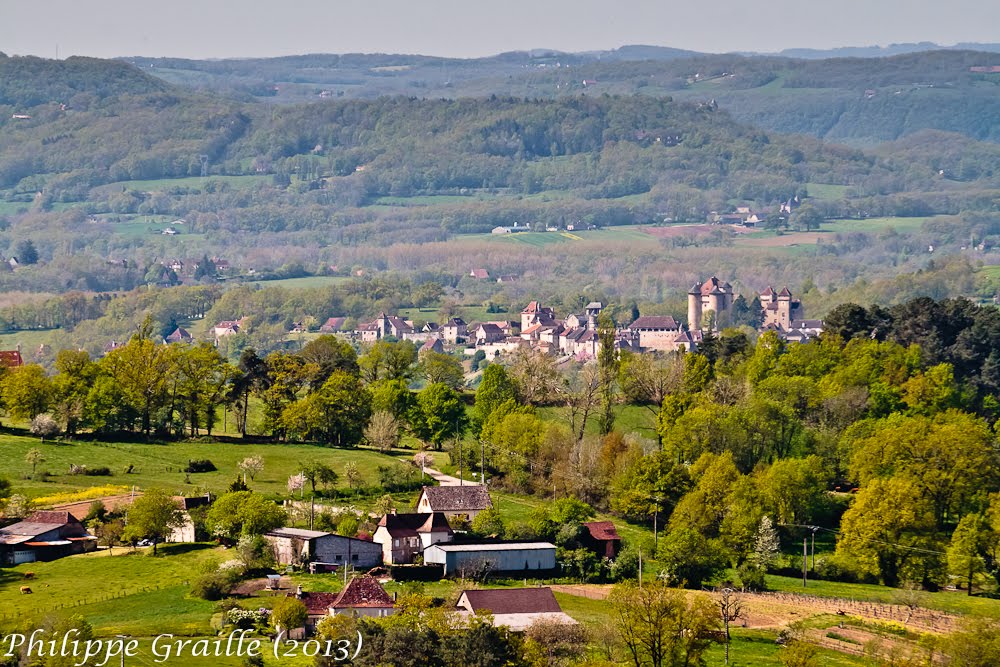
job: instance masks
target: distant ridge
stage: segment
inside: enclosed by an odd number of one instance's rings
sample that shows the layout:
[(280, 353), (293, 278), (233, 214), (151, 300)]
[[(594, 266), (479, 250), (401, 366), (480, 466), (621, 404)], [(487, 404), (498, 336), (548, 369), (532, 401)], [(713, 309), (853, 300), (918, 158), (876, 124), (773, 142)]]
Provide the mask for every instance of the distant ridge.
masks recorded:
[[(849, 57), (854, 58), (867, 58), (888, 57), (920, 52), (946, 50), (961, 50), (1000, 53), (1000, 43), (960, 43), (950, 46), (945, 46), (930, 42), (891, 44), (887, 46), (868, 46), (840, 47), (829, 49), (792, 48), (780, 51), (776, 54), (785, 57), (803, 59), (820, 59)], [(758, 52), (747, 52), (747, 55), (775, 55)]]

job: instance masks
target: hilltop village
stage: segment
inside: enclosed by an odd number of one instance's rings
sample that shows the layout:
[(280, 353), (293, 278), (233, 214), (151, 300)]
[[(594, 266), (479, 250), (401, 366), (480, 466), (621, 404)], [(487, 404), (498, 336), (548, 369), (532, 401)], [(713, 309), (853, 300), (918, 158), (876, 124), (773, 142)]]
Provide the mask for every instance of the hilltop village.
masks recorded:
[[(489, 359), (526, 348), (562, 357), (572, 357), (581, 360), (596, 358), (600, 348), (598, 325), (606, 304), (599, 302), (588, 303), (581, 312), (563, 316), (534, 299), (521, 310), (519, 320), (500, 320), (468, 323), (458, 316), (440, 324), (430, 322), (417, 328), (412, 320), (382, 313), (375, 319), (345, 334), (362, 343), (369, 343), (388, 338), (411, 341), (421, 345), (420, 351), (442, 352), (448, 349), (463, 349), (470, 355), (482, 350)], [(823, 327), (822, 320), (806, 320), (801, 302), (785, 286), (778, 292), (770, 286), (750, 301), (737, 294), (730, 283), (713, 276), (707, 280), (693, 285), (688, 293), (688, 308), (686, 325), (672, 316), (640, 315), (627, 325), (615, 327), (615, 344), (618, 349), (634, 352), (659, 352), (696, 351), (707, 330), (714, 333), (738, 321), (753, 323), (758, 331), (773, 331), (788, 342), (805, 342), (819, 335)], [(326, 333), (334, 333), (345, 318), (330, 318), (319, 330)]]

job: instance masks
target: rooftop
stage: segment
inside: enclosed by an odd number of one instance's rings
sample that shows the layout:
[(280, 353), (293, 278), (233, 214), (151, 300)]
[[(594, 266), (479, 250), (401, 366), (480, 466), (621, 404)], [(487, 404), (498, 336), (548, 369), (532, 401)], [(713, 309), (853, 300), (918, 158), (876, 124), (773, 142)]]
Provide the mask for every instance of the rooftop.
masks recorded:
[(551, 589), (547, 587), (540, 588), (521, 588), (478, 590), (468, 590), (462, 592), (472, 611), (488, 611), (494, 614), (512, 614), (558, 612), (562, 611)]
[(494, 507), (485, 486), (474, 485), (468, 486), (425, 486), (422, 490), (432, 510), (437, 512), (446, 511), (482, 510)]
[(394, 601), (374, 577), (367, 575), (363, 575), (353, 578), (336, 598), (329, 607), (336, 608), (383, 607), (394, 607)]
[(556, 549), (555, 545), (547, 542), (515, 542), (501, 543), (494, 542), (492, 543), (470, 544), (464, 544), (442, 543), (433, 545), (427, 549), (436, 548), (448, 552), (502, 551), (513, 550), (535, 550)]

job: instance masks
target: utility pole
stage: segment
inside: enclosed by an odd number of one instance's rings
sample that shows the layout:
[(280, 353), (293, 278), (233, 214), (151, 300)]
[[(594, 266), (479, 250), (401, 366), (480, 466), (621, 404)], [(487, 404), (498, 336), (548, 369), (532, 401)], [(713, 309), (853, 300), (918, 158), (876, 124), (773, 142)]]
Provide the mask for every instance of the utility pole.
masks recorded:
[(458, 445), (459, 457), (459, 476), (460, 486), (464, 486), (464, 460), (462, 454), (462, 441), (459, 437), (458, 430), (457, 418), (455, 427), (457, 444)]
[(807, 539), (805, 536), (803, 539), (803, 563), (802, 567), (803, 583), (803, 587), (807, 587), (807, 568), (808, 562), (807, 553)]
[(641, 588), (642, 586), (642, 554), (641, 547), (638, 551), (638, 587)]
[(658, 511), (659, 503), (663, 500), (659, 495), (651, 496), (655, 503), (654, 506), (654, 556), (658, 549)]
[(811, 551), (811, 570), (815, 573), (815, 536), (819, 526), (812, 526)]
[(481, 440), (481, 466), (480, 483), (484, 486), (486, 485), (485, 470), (485, 440)]

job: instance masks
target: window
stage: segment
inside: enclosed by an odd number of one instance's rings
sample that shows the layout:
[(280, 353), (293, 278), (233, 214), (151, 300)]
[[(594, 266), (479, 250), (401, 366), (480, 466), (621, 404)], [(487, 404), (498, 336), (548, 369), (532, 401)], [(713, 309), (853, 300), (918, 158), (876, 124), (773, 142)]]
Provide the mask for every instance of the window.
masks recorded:
[(341, 554), (337, 554), (336, 556), (336, 560), (339, 561), (341, 561), (343, 557)]
[(356, 562), (357, 560), (358, 562), (359, 558), (358, 554), (353, 554), (351, 558), (351, 560)]
[(395, 539), (395, 546), (398, 547), (400, 546), (400, 541), (399, 539)]

